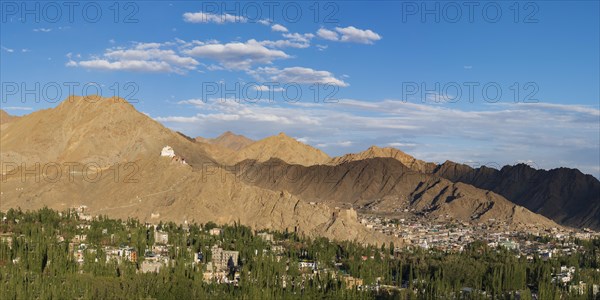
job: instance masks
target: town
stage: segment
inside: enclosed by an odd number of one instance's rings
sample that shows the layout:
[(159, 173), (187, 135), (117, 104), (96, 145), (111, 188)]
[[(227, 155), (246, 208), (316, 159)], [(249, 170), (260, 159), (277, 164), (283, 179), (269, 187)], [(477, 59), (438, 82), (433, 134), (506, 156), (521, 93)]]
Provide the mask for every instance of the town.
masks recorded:
[[(598, 233), (592, 231), (567, 233), (556, 230), (534, 234), (509, 230), (497, 224), (480, 225), (442, 220), (429, 223), (420, 223), (416, 220), (383, 218), (375, 216), (361, 215), (361, 222), (373, 230), (403, 238), (407, 243), (400, 245), (359, 245), (349, 242), (336, 242), (325, 239), (311, 239), (287, 232), (254, 231), (239, 224), (219, 226), (210, 222), (202, 225), (165, 223), (143, 224), (135, 220), (112, 220), (102, 216), (91, 216), (83, 205), (64, 212), (43, 209), (34, 217), (27, 213), (12, 210), (1, 214), (0, 239), (0, 266), (5, 274), (11, 274), (6, 269), (31, 266), (31, 253), (25, 257), (18, 254), (39, 250), (31, 244), (35, 232), (49, 237), (49, 247), (66, 249), (65, 265), (72, 264), (76, 274), (99, 273), (115, 269), (118, 275), (129, 271), (128, 276), (140, 276), (144, 274), (163, 274), (181, 268), (208, 286), (219, 286), (243, 289), (252, 286), (261, 286), (263, 281), (275, 288), (297, 295), (308, 295), (312, 289), (320, 293), (330, 293), (335, 290), (342, 295), (382, 296), (419, 294), (431, 289), (436, 280), (418, 265), (413, 265), (414, 257), (430, 256), (433, 261), (444, 255), (451, 256), (479, 255), (486, 250), (491, 260), (501, 257), (513, 263), (517, 278), (521, 271), (549, 268), (549, 272), (534, 285), (525, 279), (513, 287), (506, 287), (492, 293), (498, 294), (512, 293), (522, 298), (540, 299), (547, 291), (573, 296), (600, 296), (600, 241)], [(492, 294), (491, 288), (469, 284), (469, 278), (459, 279), (461, 286), (438, 290), (444, 294), (453, 293), (481, 297)], [(47, 249), (42, 269), (56, 263)], [(48, 224), (41, 221), (45, 218), (54, 220)], [(5, 280), (1, 283), (6, 286), (10, 281)], [(33, 223), (22, 229), (26, 222)], [(41, 217), (42, 213), (53, 217)]]
[(491, 219), (484, 223), (473, 223), (456, 220), (447, 215), (441, 219), (428, 219), (414, 217), (400, 218), (383, 217), (373, 214), (362, 214), (360, 220), (363, 225), (375, 231), (402, 239), (412, 246), (427, 249), (434, 249), (445, 252), (460, 252), (469, 244), (475, 241), (482, 241), (487, 243), (490, 248), (503, 247), (525, 256), (531, 261), (536, 255), (543, 258), (548, 258), (558, 254), (568, 255), (581, 251), (581, 247), (572, 241), (577, 240), (590, 240), (600, 238), (600, 233), (586, 228), (579, 230), (557, 227), (546, 229), (538, 228), (533, 225), (526, 231), (513, 228), (505, 223)]

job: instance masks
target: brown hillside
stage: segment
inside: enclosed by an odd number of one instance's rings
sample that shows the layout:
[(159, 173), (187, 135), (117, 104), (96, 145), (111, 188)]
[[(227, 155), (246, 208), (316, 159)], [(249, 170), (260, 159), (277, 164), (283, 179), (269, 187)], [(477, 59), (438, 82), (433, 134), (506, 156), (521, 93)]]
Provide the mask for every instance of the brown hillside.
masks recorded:
[(460, 183), (454, 183), (448, 180), (427, 174), (415, 172), (395, 159), (389, 158), (376, 158), (348, 162), (336, 166), (324, 165), (305, 167), (298, 165), (291, 166), (282, 161), (274, 160), (263, 163), (247, 161), (237, 166), (241, 173), (240, 178), (249, 183), (273, 190), (285, 190), (306, 200), (318, 202), (350, 203), (357, 207), (362, 207), (392, 200), (397, 208), (415, 209), (419, 213), (436, 216), (449, 215), (464, 221), (486, 221), (491, 218), (519, 226), (533, 223), (543, 228), (558, 226), (555, 223), (524, 208), (516, 205), (497, 194)]
[(387, 158), (385, 157), (396, 159), (409, 168), (418, 172), (423, 172), (428, 173), (434, 170), (437, 165), (433, 163), (429, 163), (415, 158), (397, 149), (389, 147), (381, 148), (376, 146), (372, 146), (365, 151), (357, 153), (348, 154), (331, 159), (329, 164), (336, 165), (349, 162), (374, 158)]
[(330, 160), (329, 156), (320, 150), (300, 142), (288, 136), (283, 133), (279, 133), (278, 135), (265, 138), (249, 145), (237, 152), (234, 159), (230, 162), (237, 163), (246, 160), (255, 160), (259, 162), (264, 162), (270, 159), (275, 158), (282, 160), (290, 164), (296, 164), (306, 166), (324, 164)]
[(237, 135), (231, 132), (232, 131), (227, 131), (216, 138), (211, 140), (213, 144), (227, 148), (236, 151), (238, 151), (247, 146), (255, 142), (254, 141), (242, 135)]
[(14, 116), (13, 116), (9, 114), (5, 111), (1, 109), (0, 110), (0, 125), (7, 123), (19, 118), (20, 117)]

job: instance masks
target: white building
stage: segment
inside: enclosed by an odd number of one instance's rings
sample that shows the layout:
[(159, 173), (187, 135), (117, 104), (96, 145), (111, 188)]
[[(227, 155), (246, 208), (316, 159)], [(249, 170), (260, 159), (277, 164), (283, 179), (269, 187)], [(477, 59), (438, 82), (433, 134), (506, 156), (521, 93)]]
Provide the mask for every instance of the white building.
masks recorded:
[(224, 250), (216, 245), (211, 248), (212, 257), (211, 261), (213, 266), (218, 270), (226, 270), (230, 259), (233, 263), (234, 267), (237, 267), (238, 263), (239, 251), (234, 251)]
[(158, 244), (168, 244), (168, 233), (160, 231), (155, 231), (154, 234), (154, 242)]
[(256, 235), (265, 241), (270, 242), (274, 241), (273, 240), (273, 234), (265, 232), (260, 232), (262, 233), (259, 233)]
[(316, 269), (316, 264), (315, 262), (305, 261), (300, 261), (299, 264), (299, 268), (302, 269)]
[(209, 230), (209, 234), (213, 236), (218, 236), (223, 234), (223, 230), (220, 228), (213, 228)]
[(175, 152), (174, 152), (173, 148), (167, 145), (167, 146), (164, 147), (161, 152), (161, 156), (166, 157), (174, 158), (173, 157), (175, 156)]

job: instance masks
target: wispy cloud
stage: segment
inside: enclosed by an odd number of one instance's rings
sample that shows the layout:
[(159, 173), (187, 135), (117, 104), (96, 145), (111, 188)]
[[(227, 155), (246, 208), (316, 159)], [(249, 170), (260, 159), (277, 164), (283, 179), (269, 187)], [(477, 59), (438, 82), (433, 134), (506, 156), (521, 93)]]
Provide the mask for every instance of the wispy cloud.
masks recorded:
[(200, 63), (193, 58), (181, 55), (172, 49), (164, 49), (165, 46), (171, 46), (171, 44), (151, 43), (138, 43), (131, 48), (114, 47), (107, 49), (101, 57), (91, 57), (93, 59), (74, 61), (69, 53), (67, 56), (69, 60), (65, 65), (69, 67), (81, 67), (91, 69), (105, 70), (112, 71), (118, 70), (144, 72), (163, 72), (167, 73), (172, 72), (182, 74), (190, 70), (194, 70)]
[(14, 49), (8, 48), (4, 46), (0, 46), (1, 49), (9, 53), (13, 53), (14, 51)]
[(324, 28), (320, 28), (317, 32), (317, 36), (327, 40), (343, 42), (349, 42), (365, 44), (373, 44), (374, 42), (382, 39), (381, 35), (380, 35), (369, 29), (365, 30), (357, 28), (353, 26), (346, 27), (336, 27), (335, 31)]
[(5, 110), (22, 111), (30, 111), (34, 109), (31, 107), (13, 106), (8, 106), (6, 107), (2, 106), (1, 108)]
[(256, 78), (260, 80), (264, 80), (273, 82), (286, 83), (309, 84), (316, 84), (314, 83), (326, 84), (343, 87), (349, 86), (349, 84), (340, 79), (336, 78), (331, 72), (311, 69), (312, 68), (300, 67), (292, 67), (281, 69), (270, 67), (264, 67), (262, 68), (258, 68), (249, 72), (251, 74)]
[(324, 28), (320, 28), (317, 32), (317, 36), (327, 40), (338, 41), (339, 39), (338, 33), (332, 30), (329, 30)]
[(271, 28), (273, 31), (280, 32), (288, 32), (288, 29), (284, 26), (279, 24), (275, 24), (271, 26)]
[(183, 18), (185, 22), (194, 23), (214, 23), (218, 24), (233, 23), (243, 23), (247, 22), (247, 18), (237, 15), (233, 15), (225, 13), (226, 14), (215, 14), (203, 12), (187, 12), (183, 14)]
[(289, 58), (291, 56), (280, 50), (271, 49), (266, 47), (258, 41), (252, 39), (245, 42), (234, 42), (223, 44), (218, 43), (205, 45), (201, 45), (182, 51), (188, 55), (210, 59), (218, 61), (221, 65), (228, 69), (235, 69), (242, 70), (247, 69), (256, 64), (269, 64), (276, 60)]
[[(449, 159), (460, 162), (475, 161), (485, 164), (493, 162), (497, 165), (512, 164), (521, 161), (533, 160), (539, 167), (548, 168), (563, 166), (577, 167), (588, 173), (598, 176), (592, 168), (599, 163), (600, 130), (597, 125), (600, 111), (597, 107), (545, 103), (529, 104), (512, 103), (488, 105), (478, 110), (465, 110), (449, 105), (436, 105), (405, 102), (397, 100), (369, 101), (342, 99), (337, 103), (310, 103), (280, 104), (236, 102), (232, 101), (184, 102), (180, 105), (193, 105), (199, 112), (191, 116), (169, 116), (156, 119), (178, 130), (198, 135), (207, 134), (215, 135), (224, 130), (234, 130), (248, 135), (249, 131), (275, 134), (281, 130), (293, 136), (299, 136), (313, 145), (325, 148), (332, 155), (364, 150), (372, 144), (396, 147), (425, 160), (439, 162)], [(215, 132), (197, 132), (199, 128), (214, 130)]]

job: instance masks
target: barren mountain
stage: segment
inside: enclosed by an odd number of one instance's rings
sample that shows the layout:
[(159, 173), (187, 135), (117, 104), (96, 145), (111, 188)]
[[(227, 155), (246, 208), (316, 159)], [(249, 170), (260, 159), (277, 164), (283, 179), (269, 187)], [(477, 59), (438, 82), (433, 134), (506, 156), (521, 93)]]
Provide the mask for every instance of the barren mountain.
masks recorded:
[(402, 164), (415, 171), (429, 173), (435, 169), (437, 165), (433, 163), (429, 163), (415, 158), (397, 149), (389, 147), (381, 148), (376, 146), (372, 146), (365, 151), (358, 153), (346, 154), (342, 156), (336, 157), (330, 160), (328, 164), (336, 165), (349, 162), (373, 158), (383, 158), (387, 157), (395, 159), (401, 162)]
[(9, 114), (5, 111), (1, 109), (0, 110), (0, 125), (10, 122), (18, 118), (17, 116), (13, 116)]
[(331, 203), (351, 203), (354, 207), (383, 206), (394, 209), (409, 209), (421, 214), (436, 216), (449, 215), (462, 221), (484, 221), (494, 219), (518, 226), (537, 225), (542, 228), (555, 227), (555, 223), (520, 206), (514, 204), (498, 194), (461, 183), (454, 183), (446, 179), (412, 170), (395, 159), (389, 158), (374, 158), (348, 162), (334, 166), (322, 165), (306, 167), (298, 165), (289, 165), (279, 160), (273, 160), (263, 163), (246, 161), (238, 165), (236, 169), (240, 170), (240, 178), (246, 182), (273, 190), (285, 190), (307, 201)]
[(227, 148), (234, 151), (238, 151), (247, 146), (255, 142), (254, 141), (242, 135), (235, 134), (230, 131), (226, 131), (226, 132), (222, 134), (216, 138), (212, 139), (208, 139), (200, 137), (197, 137), (195, 140), (199, 142), (208, 143)]
[(237, 152), (235, 158), (230, 162), (235, 163), (247, 160), (255, 160), (260, 162), (264, 162), (272, 158), (276, 158), (284, 161), (290, 164), (295, 164), (307, 166), (323, 164), (330, 160), (329, 156), (322, 151), (300, 142), (282, 133), (277, 134), (279, 135), (269, 137), (255, 142)]
[[(309, 236), (324, 236), (334, 239), (343, 239), (374, 243), (390, 239), (366, 228), (357, 221), (355, 212), (335, 211), (325, 206), (313, 206), (286, 192), (265, 189), (237, 181), (228, 168), (222, 168), (209, 157), (203, 147), (189, 138), (165, 128), (145, 115), (137, 112), (133, 106), (120, 98), (94, 98), (70, 97), (54, 108), (32, 113), (17, 120), (1, 133), (2, 152), (0, 156), (2, 164), (12, 166), (4, 170), (0, 190), (0, 210), (16, 207), (34, 209), (46, 206), (56, 209), (64, 209), (85, 204), (92, 215), (103, 214), (119, 218), (136, 217), (146, 221), (171, 220), (181, 223), (186, 220), (200, 222), (240, 222), (258, 229), (296, 230)], [(172, 149), (161, 152), (168, 144)], [(188, 164), (181, 163), (182, 156)], [(102, 168), (90, 167), (91, 163)], [(37, 162), (42, 167), (34, 167)]]
[(455, 163), (448, 161), (440, 165), (424, 162), (394, 148), (380, 148), (373, 146), (367, 150), (356, 154), (349, 154), (331, 159), (330, 164), (342, 164), (347, 162), (379, 157), (389, 157), (397, 160), (414, 171), (434, 174), (454, 182), (466, 183), (482, 189), (492, 191), (504, 197), (515, 204), (523, 206), (534, 212), (541, 214), (561, 224), (576, 227), (588, 227), (600, 230), (600, 182), (591, 175), (585, 175), (575, 169), (561, 168), (548, 171), (542, 170), (536, 170), (526, 165), (506, 166), (500, 170), (484, 167), (474, 169), (469, 166)]
[(534, 169), (527, 165), (523, 164), (512, 166), (505, 166), (501, 170), (485, 167), (474, 169), (469, 166), (447, 161), (436, 169), (435, 174), (455, 182), (463, 182), (484, 189), (491, 190), (505, 197), (515, 203), (563, 224), (576, 227), (588, 227), (600, 230), (600, 182), (594, 176), (582, 174), (578, 169), (559, 168), (547, 171)]
[(189, 161), (200, 163), (212, 161), (201, 148), (138, 111), (130, 104), (119, 98), (103, 98), (90, 96), (86, 97), (71, 97), (63, 101), (55, 108), (35, 112), (12, 122), (11, 126), (1, 132), (2, 150), (2, 159), (6, 161), (27, 162), (73, 162), (92, 163), (103, 166), (140, 159), (145, 155), (158, 154), (164, 145), (176, 146), (184, 157)]

